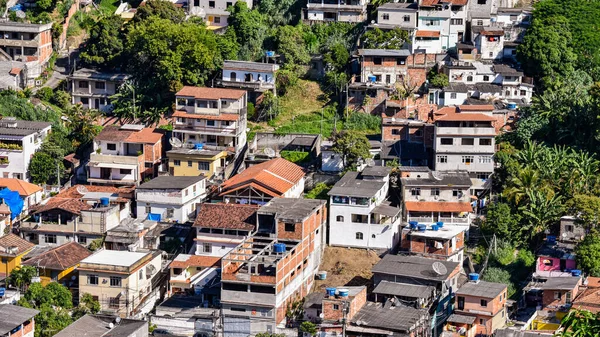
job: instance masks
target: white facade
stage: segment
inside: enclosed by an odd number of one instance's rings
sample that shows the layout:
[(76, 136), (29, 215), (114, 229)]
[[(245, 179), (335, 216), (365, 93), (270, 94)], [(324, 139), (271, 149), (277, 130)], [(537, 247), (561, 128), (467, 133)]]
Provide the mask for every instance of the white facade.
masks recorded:
[(335, 0), (331, 1), (319, 0), (309, 0), (307, 4), (306, 16), (305, 19), (309, 21), (320, 21), (351, 22), (356, 23), (364, 21), (366, 18), (367, 0)]
[(330, 223), (329, 244), (333, 246), (339, 246), (376, 249), (392, 249), (399, 241), (399, 234), (401, 218), (400, 214), (393, 216), (385, 216), (377, 213), (376, 208), (385, 203), (389, 188), (389, 175), (376, 180), (363, 179), (355, 172), (348, 172), (336, 186), (345, 180), (354, 180), (355, 186), (365, 186), (365, 191), (356, 190), (352, 192), (344, 193), (344, 189), (333, 188), (329, 193), (330, 199), (329, 219)]
[(444, 98), (439, 100), (440, 104), (440, 105), (449, 106), (453, 106), (460, 105), (464, 104), (467, 99), (469, 96), (467, 92), (452, 92), (444, 90)]
[[(170, 187), (148, 189), (140, 188), (136, 189), (137, 211), (137, 218), (142, 219), (147, 217), (149, 213), (157, 214), (161, 215), (161, 221), (169, 220), (183, 223), (192, 220), (195, 216), (196, 204), (202, 201), (206, 196), (205, 178), (185, 188), (168, 188)], [(180, 177), (159, 177), (155, 179), (167, 178), (164, 182), (168, 182), (168, 178), (178, 178)]]
[(208, 27), (212, 29), (225, 28), (228, 24), (229, 11), (228, 13), (227, 7), (234, 6), (237, 1), (245, 2), (248, 8), (252, 10), (253, 1), (249, 0), (189, 0), (189, 15), (198, 16), (204, 19)]
[(344, 167), (343, 160), (343, 156), (339, 153), (329, 150), (322, 150), (321, 155), (322, 157), (321, 170), (327, 172), (341, 172)]
[(278, 64), (270, 63), (226, 60), (223, 65), (222, 72), (221, 86), (226, 87), (234, 87), (261, 92), (267, 90), (275, 90), (275, 83), (276, 71), (280, 69)]
[[(464, 5), (442, 4), (437, 4), (430, 6), (419, 6), (418, 17), (418, 29), (414, 43), (415, 49), (425, 49), (427, 53), (441, 53), (447, 49), (455, 47), (457, 43), (463, 41), (465, 37), (467, 13), (467, 9)], [(426, 37), (418, 31), (439, 32), (439, 38)]]
[(89, 69), (81, 69), (74, 72), (69, 78), (71, 88), (72, 104), (80, 104), (85, 108), (99, 110), (105, 112), (112, 110), (112, 105), (109, 100), (109, 97), (116, 94), (120, 85), (129, 77), (124, 74), (103, 73)]
[(3, 178), (14, 178), (23, 180), (29, 182), (29, 178), (28, 168), (32, 157), (41, 147), (42, 143), (50, 132), (51, 128), (50, 123), (22, 121), (6, 118), (0, 120), (0, 173)]

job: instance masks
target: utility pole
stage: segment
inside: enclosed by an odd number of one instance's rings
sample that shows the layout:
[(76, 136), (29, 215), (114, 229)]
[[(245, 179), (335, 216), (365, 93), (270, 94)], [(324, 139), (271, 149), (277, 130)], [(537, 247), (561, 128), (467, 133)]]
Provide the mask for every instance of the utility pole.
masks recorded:
[(136, 116), (136, 112), (135, 91), (135, 87), (132, 82), (131, 86), (132, 90), (132, 92), (133, 108), (133, 112), (134, 122), (135, 124)]
[(60, 170), (58, 158), (56, 163), (57, 165), (57, 181), (58, 189), (60, 190), (61, 185), (60, 182)]
[(320, 134), (323, 135), (323, 107), (321, 110), (321, 115), (320, 130)]
[(342, 337), (346, 337), (346, 331), (347, 319), (348, 303), (349, 302), (345, 301), (343, 303), (343, 310), (342, 329)]

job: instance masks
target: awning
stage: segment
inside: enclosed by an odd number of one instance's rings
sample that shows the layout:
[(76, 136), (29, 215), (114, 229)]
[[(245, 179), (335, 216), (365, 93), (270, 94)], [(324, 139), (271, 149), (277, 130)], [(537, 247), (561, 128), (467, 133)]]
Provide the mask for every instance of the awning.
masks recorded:
[(94, 167), (106, 168), (131, 169), (135, 169), (138, 165), (126, 164), (104, 163), (98, 162), (90, 162), (87, 166)]
[(382, 204), (378, 206), (377, 206), (373, 209), (372, 213), (384, 215), (389, 217), (393, 217), (398, 215), (400, 213), (401, 209), (397, 207), (390, 206), (389, 204)]
[(467, 202), (438, 202), (410, 201), (406, 201), (405, 206), (407, 211), (424, 212), (451, 212), (453, 213), (464, 212), (468, 213), (473, 211), (471, 204)]
[(466, 324), (473, 324), (477, 318), (474, 316), (460, 315), (458, 314), (452, 314), (447, 320), (447, 322), (453, 323)]
[(438, 31), (432, 31), (422, 30), (418, 30), (415, 35), (415, 37), (420, 37), (435, 38), (439, 38), (440, 36), (440, 32)]

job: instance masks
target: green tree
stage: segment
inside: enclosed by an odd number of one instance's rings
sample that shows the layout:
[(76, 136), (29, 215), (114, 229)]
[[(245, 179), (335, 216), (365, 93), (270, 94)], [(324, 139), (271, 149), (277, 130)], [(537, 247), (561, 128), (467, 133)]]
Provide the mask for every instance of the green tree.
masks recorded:
[(46, 11), (50, 9), (55, 6), (55, 0), (36, 0), (36, 2), (35, 2), (38, 8), (43, 11)]
[(263, 56), (263, 43), (267, 35), (268, 28), (265, 22), (264, 16), (256, 10), (252, 10), (248, 9), (247, 4), (242, 1), (237, 1), (234, 6), (230, 7), (230, 15), (228, 19), (228, 30), (234, 30), (236, 34), (238, 44), (240, 47), (238, 58), (242, 60), (253, 61), (257, 60)]
[(37, 271), (35, 267), (24, 265), (17, 268), (12, 271), (9, 278), (9, 283), (23, 291), (31, 284), (31, 279), (37, 275)]
[(490, 267), (483, 273), (482, 278), (484, 281), (500, 283), (506, 284), (508, 288), (507, 291), (509, 297), (512, 297), (516, 292), (515, 286), (511, 280), (511, 274), (506, 270), (494, 267)]
[[(113, 15), (103, 17), (94, 24), (89, 31), (89, 37), (86, 43), (82, 47), (80, 55), (81, 60), (86, 64), (92, 66), (101, 67), (107, 70), (112, 70), (126, 61), (122, 56), (125, 49), (123, 31), (123, 26), (124, 22), (120, 16)], [(138, 9), (135, 18), (138, 17), (140, 11), (144, 12), (148, 6), (143, 6)], [(148, 5), (157, 2), (161, 2), (170, 3), (166, 1), (161, 1), (153, 0), (146, 3)]]
[(597, 226), (600, 221), (600, 197), (593, 195), (586, 195), (576, 194), (572, 199), (567, 202), (567, 206), (570, 214), (576, 214), (577, 216), (576, 223), (584, 227), (588, 230)]
[(126, 42), (129, 58), (129, 73), (133, 74), (136, 84), (139, 88), (139, 94), (144, 95), (141, 112), (158, 110), (158, 114), (171, 107), (174, 97), (173, 93), (184, 85), (202, 85), (208, 80), (210, 75), (217, 70), (217, 66), (222, 62), (217, 40), (214, 33), (208, 30), (203, 26), (188, 22), (177, 24), (167, 19), (151, 16), (146, 20), (142, 21), (130, 28)]
[(237, 42), (237, 37), (234, 29), (226, 29), (224, 34), (217, 35), (217, 37), (219, 48), (221, 55), (222, 60), (236, 60), (240, 50), (240, 47)]
[(349, 132), (344, 130), (333, 135), (333, 144), (332, 149), (333, 151), (342, 155), (345, 168), (354, 168), (360, 160), (365, 160), (371, 158), (370, 149), (370, 144), (367, 138), (363, 135), (353, 132)]
[(144, 6), (139, 6), (134, 17), (132, 21), (135, 24), (146, 20), (152, 17), (156, 17), (164, 19), (169, 20), (174, 23), (182, 23), (185, 19), (185, 12), (180, 8), (175, 6), (171, 1), (163, 0), (150, 0), (146, 1)]
[[(99, 111), (95, 110), (84, 110), (82, 105), (77, 104), (69, 107), (65, 113), (68, 119), (67, 124), (68, 128), (73, 132), (73, 137), (77, 140), (78, 146), (85, 144), (89, 144), (100, 131), (99, 127), (96, 124), (100, 117)], [(70, 154), (70, 151), (65, 152)]]
[(557, 82), (560, 76), (564, 76), (573, 71), (576, 59), (576, 55), (570, 45), (572, 37), (569, 27), (569, 21), (564, 17), (560, 16), (552, 17), (545, 19), (535, 16), (531, 25), (527, 30), (527, 33), (522, 42), (517, 49), (517, 57), (529, 74), (541, 80), (541, 84), (546, 87), (551, 86)]
[(95, 314), (99, 312), (101, 308), (99, 301), (96, 299), (94, 299), (92, 295), (88, 293), (84, 293), (81, 297), (79, 305), (75, 308), (73, 310), (72, 314), (72, 318), (74, 321), (87, 314)]
[(561, 327), (556, 334), (557, 337), (595, 337), (600, 335), (600, 313), (595, 314), (586, 310), (581, 310), (573, 309), (569, 311), (568, 315), (564, 317), (561, 323)]
[(499, 237), (510, 239), (514, 239), (511, 235), (518, 227), (520, 218), (518, 214), (513, 213), (511, 207), (506, 203), (499, 202), (490, 204), (487, 209), (487, 213), (484, 221), (482, 225), (482, 230), (487, 233), (495, 233)]
[(304, 333), (308, 334), (311, 336), (315, 336), (318, 331), (318, 330), (315, 324), (309, 321), (306, 321), (302, 322), (299, 328), (300, 331)]
[(591, 276), (600, 277), (600, 234), (595, 230), (594, 230), (585, 236), (584, 240), (577, 245), (575, 249), (577, 264), (582, 270)]
[(429, 83), (432, 87), (439, 88), (443, 88), (449, 85), (449, 79), (447, 75), (443, 73), (438, 72), (438, 70), (434, 66), (429, 72), (427, 76), (427, 79)]
[(303, 196), (307, 199), (314, 199), (329, 200), (329, 196), (327, 194), (333, 186), (330, 186), (325, 183), (317, 183), (313, 189), (312, 189), (307, 193)]
[(311, 59), (310, 55), (307, 49), (303, 35), (302, 26), (298, 25), (299, 26), (282, 26), (278, 28), (275, 38), (278, 53), (279, 53), (286, 64), (303, 65), (308, 64)]
[(338, 42), (333, 45), (323, 56), (323, 60), (329, 67), (334, 69), (334, 71), (340, 72), (344, 70), (348, 62), (350, 55), (348, 48), (343, 44)]
[(65, 169), (61, 158), (54, 157), (47, 152), (43, 151), (37, 151), (33, 156), (30, 162), (28, 169), (33, 183), (38, 184), (48, 184), (57, 183), (57, 165), (59, 171), (64, 173)]

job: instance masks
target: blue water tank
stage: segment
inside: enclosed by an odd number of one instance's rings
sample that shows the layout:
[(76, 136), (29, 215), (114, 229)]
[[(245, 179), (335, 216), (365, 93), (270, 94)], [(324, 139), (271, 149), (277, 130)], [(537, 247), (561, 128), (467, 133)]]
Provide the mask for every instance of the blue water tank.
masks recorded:
[(436, 225), (440, 228), (442, 228), (444, 226), (444, 222), (440, 222), (442, 221), (436, 223)]
[(275, 52), (273, 51), (266, 51), (266, 53), (265, 53), (267, 57), (273, 57), (275, 56)]
[(344, 288), (340, 289), (338, 289), (338, 295), (341, 297), (348, 297), (349, 293), (349, 290)]
[(515, 110), (517, 108), (517, 104), (515, 103), (508, 103), (507, 105), (507, 109), (511, 110)]
[(368, 77), (368, 81), (372, 83), (375, 83), (376, 81), (376, 76), (373, 75), (369, 75)]
[(424, 224), (418, 224), (418, 231), (423, 232), (425, 232), (427, 228), (428, 227)]
[(577, 276), (581, 276), (582, 272), (581, 270), (573, 269), (575, 270), (571, 270), (571, 271), (572, 276), (579, 277)]
[(108, 206), (109, 204), (109, 198), (105, 197), (101, 197), (103, 198), (100, 198), (100, 204), (103, 206)]
[(432, 225), (431, 228), (433, 231), (437, 231), (439, 230), (439, 226), (437, 225)]
[(547, 235), (546, 237), (546, 241), (551, 244), (556, 243), (556, 236), (552, 235)]
[(332, 288), (328, 287), (327, 289), (326, 287), (326, 292), (328, 296), (334, 296), (336, 291), (336, 288)]
[(469, 281), (473, 282), (477, 282), (479, 279), (479, 274), (477, 273), (469, 273), (468, 278), (469, 276)]
[(197, 150), (202, 150), (204, 145), (203, 143), (195, 143), (194, 145), (194, 149)]
[(286, 250), (286, 245), (282, 243), (277, 243), (273, 245), (274, 251), (276, 253), (284, 253)]
[(417, 229), (418, 227), (418, 222), (416, 221), (410, 221), (409, 224), (411, 229)]

